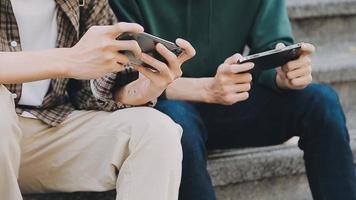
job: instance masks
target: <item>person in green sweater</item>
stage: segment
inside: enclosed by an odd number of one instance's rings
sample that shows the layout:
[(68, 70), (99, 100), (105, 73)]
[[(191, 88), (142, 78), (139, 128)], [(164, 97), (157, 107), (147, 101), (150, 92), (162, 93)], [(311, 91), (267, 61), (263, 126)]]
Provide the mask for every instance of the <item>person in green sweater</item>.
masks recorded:
[(171, 84), (157, 104), (156, 108), (166, 114), (183, 127), (182, 145), (183, 149), (183, 168), (180, 192), (180, 200), (212, 200), (216, 199), (212, 184), (206, 168), (206, 150), (274, 145), (282, 143), (294, 136), (300, 136), (299, 146), (304, 152), (304, 157), (307, 174), (314, 199), (356, 199), (356, 178), (353, 163), (353, 157), (349, 143), (349, 136), (343, 111), (336, 93), (326, 85), (312, 84), (312, 65), (310, 56), (314, 51), (314, 46), (305, 42), (302, 46), (302, 55), (298, 59), (280, 67), (276, 70), (261, 71), (254, 69), (253, 63), (238, 64), (246, 45), (250, 50), (250, 54), (281, 47), (294, 43), (291, 27), (284, 0), (175, 0), (111, 0), (111, 6), (121, 21), (135, 22), (145, 26), (145, 31), (169, 40), (179, 37), (187, 39), (197, 50), (196, 58), (183, 65), (183, 77)]

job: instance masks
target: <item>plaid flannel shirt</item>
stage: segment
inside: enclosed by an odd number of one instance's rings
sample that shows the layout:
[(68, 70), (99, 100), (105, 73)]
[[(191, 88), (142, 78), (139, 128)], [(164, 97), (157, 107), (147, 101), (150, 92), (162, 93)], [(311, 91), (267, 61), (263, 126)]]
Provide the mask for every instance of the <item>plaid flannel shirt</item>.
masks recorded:
[[(102, 78), (96, 80), (86, 81), (62, 78), (52, 79), (50, 88), (41, 106), (37, 107), (24, 107), (17, 104), (21, 97), (22, 84), (9, 84), (5, 85), (11, 92), (17, 95), (15, 99), (17, 113), (19, 114), (25, 111), (29, 112), (45, 123), (51, 126), (56, 126), (63, 122), (70, 113), (75, 110), (93, 110), (114, 111), (118, 109), (132, 107), (129, 105), (125, 105), (114, 101), (113, 96), (113, 89), (124, 85), (137, 78), (137, 72), (129, 68), (122, 72), (110, 74)], [(116, 19), (109, 5), (107, 0), (86, 0), (84, 5), (80, 5), (79, 0), (55, 0), (58, 10), (57, 19), (58, 29), (57, 48), (66, 48), (74, 46), (79, 40), (82, 35), (93, 25), (110, 25), (116, 23)], [(12, 52), (21, 51), (21, 45), (17, 23), (12, 8), (10, 0), (0, 0), (0, 51), (7, 52)], [(11, 45), (16, 41), (18, 45)], [(148, 105), (154, 105), (151, 101)]]

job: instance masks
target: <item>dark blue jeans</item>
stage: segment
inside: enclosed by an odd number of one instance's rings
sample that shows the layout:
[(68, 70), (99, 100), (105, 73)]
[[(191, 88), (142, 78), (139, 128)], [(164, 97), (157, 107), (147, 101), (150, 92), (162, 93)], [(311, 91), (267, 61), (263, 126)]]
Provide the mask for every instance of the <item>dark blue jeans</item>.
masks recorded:
[(206, 168), (206, 149), (217, 149), (264, 146), (280, 144), (295, 136), (300, 136), (299, 146), (304, 152), (304, 159), (309, 183), (314, 199), (319, 200), (356, 200), (356, 177), (353, 162), (353, 158), (349, 143), (349, 135), (346, 127), (345, 117), (337, 95), (332, 89), (324, 85), (313, 84), (303, 90), (295, 91), (276, 92), (259, 85), (254, 85), (249, 100), (230, 106), (207, 104), (196, 104), (178, 101), (166, 100), (159, 101), (156, 108), (169, 116), (176, 122), (182, 126), (184, 131), (182, 139), (183, 153), (183, 169), (180, 196), (180, 200), (212, 200), (216, 199), (211, 180)]

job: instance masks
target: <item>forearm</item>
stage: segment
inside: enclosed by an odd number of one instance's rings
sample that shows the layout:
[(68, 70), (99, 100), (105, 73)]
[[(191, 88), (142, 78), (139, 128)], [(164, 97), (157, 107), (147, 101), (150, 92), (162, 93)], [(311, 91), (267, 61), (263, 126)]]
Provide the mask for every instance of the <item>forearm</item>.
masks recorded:
[(45, 79), (60, 77), (65, 76), (66, 72), (65, 66), (68, 66), (70, 63), (64, 58), (68, 51), (65, 49), (54, 49), (50, 50), (31, 52), (0, 52), (0, 84), (11, 84), (27, 82)]
[(199, 102), (209, 102), (209, 97), (208, 93), (209, 83), (211, 82), (212, 78), (180, 78), (175, 81), (167, 88), (166, 93), (167, 99), (178, 100), (186, 101)]

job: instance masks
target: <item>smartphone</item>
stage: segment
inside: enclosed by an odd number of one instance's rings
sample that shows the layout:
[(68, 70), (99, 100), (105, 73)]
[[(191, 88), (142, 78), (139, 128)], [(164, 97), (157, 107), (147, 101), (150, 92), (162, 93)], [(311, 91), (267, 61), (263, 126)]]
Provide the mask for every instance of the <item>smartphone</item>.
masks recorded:
[(282, 66), (290, 61), (295, 60), (299, 58), (301, 54), (301, 49), (302, 43), (292, 45), (288, 46), (281, 49), (276, 49), (264, 52), (251, 55), (247, 56), (240, 60), (240, 64), (251, 62), (255, 64), (255, 65), (254, 69), (257, 70), (261, 71), (271, 69)]
[[(159, 60), (166, 63), (166, 61), (163, 56), (162, 56), (155, 50), (156, 44), (160, 43), (176, 55), (178, 56), (182, 54), (183, 53), (183, 49), (178, 46), (174, 43), (155, 36), (147, 33), (124, 33), (117, 38), (119, 40), (136, 40), (138, 43), (142, 51), (143, 52), (150, 55), (158, 60)], [(129, 59), (132, 64), (140, 65), (154, 70), (154, 68), (148, 65), (135, 57), (133, 53), (129, 51), (124, 51), (124, 54), (128, 56)]]

